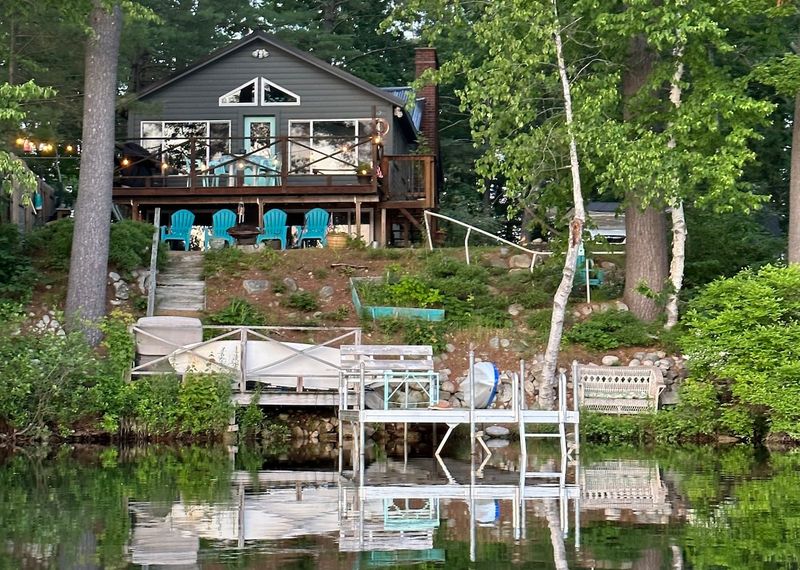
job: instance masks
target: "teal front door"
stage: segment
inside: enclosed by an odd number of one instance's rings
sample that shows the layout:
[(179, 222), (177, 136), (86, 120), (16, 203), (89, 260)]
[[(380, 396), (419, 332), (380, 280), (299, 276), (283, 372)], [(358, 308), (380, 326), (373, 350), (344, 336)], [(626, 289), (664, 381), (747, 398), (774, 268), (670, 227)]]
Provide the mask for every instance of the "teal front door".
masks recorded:
[(276, 120), (274, 116), (260, 116), (256, 117), (245, 117), (244, 122), (244, 142), (246, 153), (252, 152), (260, 156), (267, 157), (275, 157), (277, 154), (277, 145), (275, 140), (276, 132)]
[(268, 186), (275, 186), (279, 184), (279, 177), (280, 173), (278, 151), (276, 140), (276, 120), (274, 116), (244, 117), (244, 142), (245, 152), (249, 155), (246, 159), (245, 178), (245, 185)]

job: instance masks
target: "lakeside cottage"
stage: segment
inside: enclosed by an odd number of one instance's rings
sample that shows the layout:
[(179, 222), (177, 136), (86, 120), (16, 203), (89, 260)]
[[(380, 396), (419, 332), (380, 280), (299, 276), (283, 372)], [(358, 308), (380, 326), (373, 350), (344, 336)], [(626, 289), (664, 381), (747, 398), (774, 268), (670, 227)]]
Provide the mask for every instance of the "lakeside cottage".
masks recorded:
[[(262, 32), (255, 32), (139, 93), (129, 107), (127, 138), (117, 143), (117, 169), (113, 194), (115, 204), (132, 219), (151, 221), (156, 207), (161, 207), (162, 221), (181, 208), (193, 211), (197, 225), (210, 225), (213, 212), (225, 208), (237, 212), (239, 222), (258, 226), (266, 209), (279, 208), (288, 214), (288, 226), (303, 224), (304, 213), (318, 207), (331, 213), (331, 227), (382, 245), (406, 245), (421, 228), (422, 211), (438, 206), (438, 89), (432, 84), (416, 92), (408, 87), (379, 88)], [(437, 66), (436, 51), (431, 48), (416, 49), (416, 75)]]

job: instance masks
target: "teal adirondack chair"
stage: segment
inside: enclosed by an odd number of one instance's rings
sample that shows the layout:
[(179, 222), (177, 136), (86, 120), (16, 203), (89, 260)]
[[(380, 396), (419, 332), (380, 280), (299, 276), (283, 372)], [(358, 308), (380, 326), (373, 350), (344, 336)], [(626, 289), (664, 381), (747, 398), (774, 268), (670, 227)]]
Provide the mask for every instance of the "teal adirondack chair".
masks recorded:
[(305, 218), (304, 225), (300, 232), (297, 242), (301, 248), (304, 240), (319, 239), (323, 246), (327, 245), (327, 241), (326, 237), (328, 228), (329, 213), (321, 208), (316, 208), (309, 211), (305, 214)]
[(286, 225), (287, 215), (283, 210), (277, 209), (271, 209), (263, 215), (263, 231), (256, 239), (256, 246), (264, 241), (273, 240), (280, 240), (282, 250), (286, 250), (286, 243), (287, 227)]
[(236, 224), (236, 214), (232, 211), (228, 209), (223, 209), (214, 213), (212, 217), (212, 228), (205, 231), (205, 249), (209, 248), (211, 238), (218, 239), (222, 239), (232, 246), (236, 244), (233, 237), (228, 234), (228, 230)]
[(604, 280), (604, 273), (602, 270), (595, 268), (593, 260), (586, 258), (583, 243), (579, 247), (578, 257), (576, 265), (575, 284), (586, 284), (587, 263), (588, 261), (588, 284), (591, 286), (598, 286), (603, 284)]
[(195, 218), (194, 214), (187, 210), (183, 209), (177, 211), (172, 214), (171, 218), (169, 231), (167, 231), (167, 226), (161, 226), (161, 242), (176, 241), (183, 241), (185, 250), (188, 251), (190, 247), (190, 234)]

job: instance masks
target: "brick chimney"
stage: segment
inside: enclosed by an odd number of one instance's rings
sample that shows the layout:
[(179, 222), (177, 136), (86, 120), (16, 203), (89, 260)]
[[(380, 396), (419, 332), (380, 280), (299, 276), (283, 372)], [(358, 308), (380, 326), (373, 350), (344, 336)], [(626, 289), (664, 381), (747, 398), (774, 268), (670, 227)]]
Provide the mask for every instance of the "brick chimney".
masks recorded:
[[(434, 155), (438, 157), (439, 149), (438, 120), (439, 116), (438, 85), (429, 83), (417, 91), (417, 97), (425, 99), (423, 113), (420, 130), (425, 137)], [(422, 47), (415, 50), (415, 78), (420, 77), (427, 69), (439, 69), (436, 49), (432, 47)]]

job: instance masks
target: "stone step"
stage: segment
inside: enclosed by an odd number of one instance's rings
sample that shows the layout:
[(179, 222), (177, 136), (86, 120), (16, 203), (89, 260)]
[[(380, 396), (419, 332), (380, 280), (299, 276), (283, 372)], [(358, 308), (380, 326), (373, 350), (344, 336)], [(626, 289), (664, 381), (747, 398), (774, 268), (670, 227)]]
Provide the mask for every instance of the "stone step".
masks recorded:
[(159, 311), (164, 310), (180, 310), (201, 311), (205, 309), (205, 299), (203, 294), (199, 296), (193, 292), (179, 291), (175, 290), (169, 291), (158, 290), (156, 297), (156, 306)]
[(160, 286), (164, 285), (169, 286), (204, 284), (204, 282), (200, 276), (187, 275), (182, 273), (168, 273), (170, 274), (159, 273), (157, 277), (157, 284)]
[(162, 293), (160, 292), (188, 295), (192, 295), (200, 297), (205, 297), (205, 285), (201, 282), (196, 282), (194, 283), (190, 283), (175, 285), (166, 285), (159, 283), (157, 289), (157, 293)]

